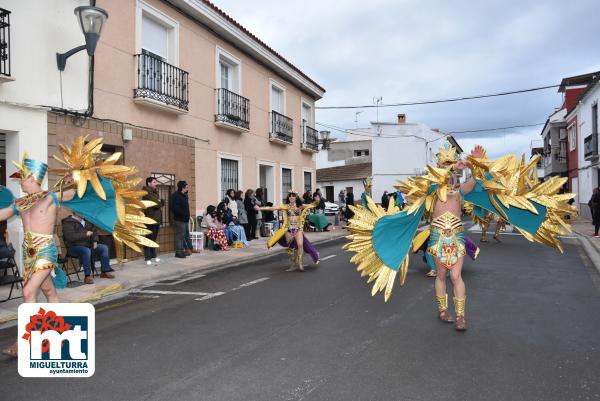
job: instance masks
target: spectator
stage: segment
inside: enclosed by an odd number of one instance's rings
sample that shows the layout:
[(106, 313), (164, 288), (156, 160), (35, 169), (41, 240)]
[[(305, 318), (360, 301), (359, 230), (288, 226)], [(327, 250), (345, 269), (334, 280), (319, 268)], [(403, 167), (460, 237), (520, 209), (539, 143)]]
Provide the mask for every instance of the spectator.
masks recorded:
[(232, 223), (235, 224), (233, 216), (231, 210), (226, 202), (220, 202), (217, 206), (217, 213), (220, 213), (220, 220), (227, 226)]
[[(158, 181), (153, 177), (148, 177), (146, 180), (146, 186), (142, 189), (148, 193), (143, 198), (143, 200), (147, 200), (156, 203), (156, 205), (145, 209), (145, 215), (154, 220), (157, 224), (150, 224), (146, 226), (151, 232), (148, 236), (149, 240), (156, 241), (162, 219), (162, 208), (164, 205), (164, 201), (160, 199), (157, 187)], [(148, 247), (144, 247), (144, 258), (147, 266), (152, 265), (152, 259), (154, 259), (154, 264), (157, 266), (161, 259), (157, 256), (157, 248)]]
[(387, 190), (384, 190), (384, 192), (381, 199), (381, 205), (386, 211), (389, 205), (389, 195)]
[[(274, 231), (278, 229), (279, 229), (280, 223), (279, 225), (279, 221), (275, 216), (275, 215), (274, 211), (270, 210), (268, 211), (264, 211), (263, 214), (263, 219), (264, 223), (269, 223), (273, 224), (273, 229)], [(266, 202), (266, 207), (273, 207), (273, 203), (271, 202)]]
[(238, 210), (238, 224), (242, 226), (247, 238), (248, 238), (249, 229), (248, 225), (248, 215), (244, 203), (244, 192), (240, 190), (236, 192), (236, 202)]
[(313, 199), (312, 192), (309, 190), (308, 190), (304, 193), (303, 198), (303, 202), (304, 204), (308, 204), (312, 203)]
[(260, 227), (262, 223), (262, 213), (260, 209), (260, 207), (264, 204), (265, 200), (263, 198), (263, 189), (261, 188), (257, 188), (255, 193), (254, 200), (255, 198), (255, 203), (258, 209), (256, 213), (257, 227), (257, 228), (259, 232), (258, 236), (260, 236)]
[(100, 257), (101, 263), (101, 272), (100, 277), (112, 279), (116, 277), (110, 273), (114, 270), (110, 267), (109, 251), (106, 245), (98, 243), (98, 237), (94, 231), (94, 227), (77, 214), (73, 213), (72, 215), (62, 220), (63, 239), (69, 255), (78, 257), (80, 262), (83, 266), (85, 276), (84, 281), (85, 284), (94, 284), (91, 270), (92, 252)]
[(185, 251), (185, 236), (189, 226), (190, 213), (189, 209), (188, 188), (189, 187), (186, 181), (177, 181), (177, 191), (172, 195), (171, 206), (174, 217), (175, 227), (175, 246), (176, 250), (175, 257), (180, 258), (184, 258), (187, 256), (191, 255), (191, 251)]
[(350, 191), (348, 191), (345, 201), (346, 203), (346, 219), (349, 220), (354, 216), (354, 212), (350, 210), (350, 205), (355, 206), (353, 193)]
[(590, 208), (591, 213), (592, 217), (592, 223), (594, 226), (595, 216), (595, 210), (598, 205), (596, 200), (595, 199), (596, 194), (598, 193), (599, 189), (598, 187), (597, 187), (593, 189), (593, 192), (591, 197), (588, 203), (588, 205)]
[(324, 215), (325, 207), (325, 201), (322, 196), (319, 188), (317, 188), (317, 189), (313, 195), (313, 202), (319, 201), (317, 202), (319, 202), (315, 208), (316, 209), (316, 213), (323, 213)]
[(401, 192), (399, 191), (395, 191), (392, 195), (392, 196), (394, 200), (394, 205), (399, 207), (402, 210), (405, 204), (404, 198)]
[(256, 201), (253, 189), (248, 189), (245, 194), (244, 204), (248, 217), (248, 230), (246, 233), (247, 240), (250, 241), (254, 239), (258, 239), (255, 234), (256, 234), (256, 230), (257, 224), (256, 214), (258, 210), (258, 206), (256, 205)]
[(225, 202), (228, 206), (234, 219), (237, 220), (239, 216), (239, 212), (237, 204), (235, 201), (236, 196), (235, 195), (236, 191), (233, 189), (228, 189), (226, 192), (225, 198), (224, 198), (223, 202)]
[(325, 231), (329, 231), (328, 227), (332, 224), (328, 220), (324, 214), (324, 210), (319, 210), (318, 208), (321, 203), (322, 199), (321, 200), (320, 194), (316, 193), (314, 195), (314, 201), (319, 203), (317, 206), (317, 212), (313, 215), (309, 215), (309, 220), (312, 225), (317, 229)]
[(207, 238), (213, 239), (214, 243), (222, 250), (228, 250), (228, 241), (225, 232), (226, 225), (220, 221), (219, 218), (222, 218), (223, 213), (222, 210), (218, 212), (213, 205), (209, 205), (207, 208), (205, 217), (206, 225), (208, 229)]
[(342, 189), (338, 195), (338, 200), (340, 208), (345, 204), (346, 194), (344, 189)]
[(593, 221), (595, 228), (594, 237), (598, 237), (599, 230), (600, 226), (600, 190), (596, 190), (596, 191), (591, 200), (592, 206), (592, 211), (593, 209), (592, 215), (594, 216)]

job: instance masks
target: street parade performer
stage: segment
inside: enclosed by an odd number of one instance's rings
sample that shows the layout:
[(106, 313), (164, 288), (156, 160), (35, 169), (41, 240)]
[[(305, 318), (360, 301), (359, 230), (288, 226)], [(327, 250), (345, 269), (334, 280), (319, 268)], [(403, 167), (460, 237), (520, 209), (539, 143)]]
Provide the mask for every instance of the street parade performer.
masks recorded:
[(506, 227), (506, 221), (494, 213), (487, 211), (481, 207), (475, 206), (468, 202), (465, 202), (464, 208), (467, 214), (471, 215), (472, 220), (481, 227), (481, 233), (480, 242), (487, 242), (487, 232), (492, 222), (496, 222), (495, 232), (493, 238), (496, 242), (501, 242), (499, 237), (500, 231)]
[[(42, 184), (48, 168), (47, 164), (30, 158), (25, 154), (20, 164), (13, 162), (19, 170), (10, 177), (20, 179), (21, 189), (28, 194), (16, 200), (6, 187), (0, 188), (0, 220), (4, 221), (13, 216), (21, 216), (25, 237), (22, 245), (23, 259), (23, 300), (28, 303), (36, 302), (37, 294), (40, 287), (49, 303), (59, 302), (56, 289), (66, 287), (67, 277), (57, 263), (58, 250), (53, 238), (58, 209), (64, 205), (96, 226), (112, 234), (117, 245), (124, 244), (139, 252), (143, 252), (137, 244), (150, 247), (159, 246), (144, 236), (150, 233), (144, 224), (154, 224), (153, 220), (144, 216), (143, 210), (155, 203), (141, 200), (146, 192), (131, 189), (139, 184), (140, 178), (128, 179), (136, 171), (135, 167), (116, 165), (121, 153), (115, 153), (105, 160), (101, 158), (102, 137), (85, 143), (87, 137), (77, 137), (70, 147), (59, 145), (63, 158), (53, 157), (65, 166), (55, 170), (59, 175), (56, 192), (42, 190)], [(8, 355), (16, 357), (18, 352), (17, 342), (2, 351)], [(123, 246), (116, 246), (117, 256), (123, 260)]]
[[(404, 284), (409, 262), (409, 250), (418, 250), (428, 237), (427, 252), (433, 256), (438, 272), (435, 284), (435, 290), (440, 320), (447, 322), (454, 321), (448, 310), (448, 298), (446, 292), (446, 273), (449, 269), (454, 289), (454, 304), (456, 315), (455, 328), (460, 331), (466, 330), (465, 310), (466, 292), (461, 272), (465, 252), (464, 231), (461, 219), (461, 205), (464, 200), (490, 212), (496, 213), (522, 233), (528, 240), (542, 243), (563, 251), (558, 236), (570, 232), (570, 225), (565, 222), (565, 217), (576, 215), (576, 208), (567, 202), (576, 195), (571, 193), (557, 194), (567, 178), (552, 177), (540, 183), (536, 175), (536, 164), (540, 155), (536, 155), (528, 162), (513, 155), (506, 155), (492, 162), (485, 158), (485, 150), (477, 145), (465, 161), (461, 160), (454, 147), (447, 143), (437, 153), (437, 167), (427, 166), (427, 174), (400, 183), (396, 188), (406, 194), (408, 205), (402, 212), (396, 206), (384, 210), (368, 198), (368, 209), (360, 206), (353, 208), (355, 215), (348, 225), (352, 242), (345, 245), (345, 249), (356, 252), (351, 261), (357, 264), (362, 276), (368, 276), (368, 283), (374, 282), (372, 295), (385, 290), (385, 300), (389, 300), (396, 275), (400, 272), (400, 285)], [(471, 169), (472, 177), (463, 184), (458, 183), (459, 172), (466, 167)], [(431, 218), (430, 228), (417, 234), (419, 223), (423, 217)]]
[(278, 207), (261, 207), (260, 211), (276, 211), (281, 210), (285, 211), (283, 224), (269, 239), (267, 243), (268, 249), (278, 243), (282, 246), (288, 248), (291, 265), (286, 271), (293, 271), (295, 270), (304, 271), (303, 262), (303, 253), (307, 252), (311, 257), (316, 265), (320, 260), (319, 253), (309, 240), (304, 235), (303, 227), (308, 214), (311, 210), (317, 206), (317, 201), (310, 204), (303, 204), (296, 191), (290, 188), (287, 198), (287, 204), (283, 204)]
[(371, 176), (367, 177), (363, 179), (364, 192), (362, 192), (361, 197), (361, 204), (363, 207), (368, 208), (368, 197), (372, 197), (372, 180), (373, 180)]

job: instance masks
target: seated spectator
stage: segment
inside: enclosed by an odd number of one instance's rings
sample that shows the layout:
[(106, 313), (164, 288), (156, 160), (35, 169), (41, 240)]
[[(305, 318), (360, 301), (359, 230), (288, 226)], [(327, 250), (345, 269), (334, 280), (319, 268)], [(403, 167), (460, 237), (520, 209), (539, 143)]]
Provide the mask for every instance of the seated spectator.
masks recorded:
[[(278, 229), (280, 225), (279, 220), (275, 217), (275, 213), (272, 211), (263, 211), (263, 222), (265, 223), (269, 223), (273, 225), (273, 229), (274, 231)], [(273, 203), (271, 202), (266, 202), (266, 206), (269, 207), (273, 207)]]
[(85, 276), (84, 281), (85, 284), (93, 284), (93, 281), (91, 268), (92, 252), (100, 257), (101, 265), (101, 272), (100, 277), (112, 279), (116, 276), (110, 273), (114, 270), (110, 267), (109, 251), (108, 246), (98, 243), (98, 237), (94, 231), (95, 227), (74, 212), (72, 215), (62, 220), (63, 239), (69, 255), (78, 257), (80, 262), (83, 266)]
[(206, 214), (203, 220), (206, 221), (206, 225), (208, 229), (207, 238), (213, 239), (214, 243), (219, 246), (220, 250), (228, 250), (228, 242), (227, 238), (225, 234), (225, 226), (219, 218), (223, 219), (222, 218), (222, 212), (218, 212), (213, 205), (209, 205), (207, 208)]

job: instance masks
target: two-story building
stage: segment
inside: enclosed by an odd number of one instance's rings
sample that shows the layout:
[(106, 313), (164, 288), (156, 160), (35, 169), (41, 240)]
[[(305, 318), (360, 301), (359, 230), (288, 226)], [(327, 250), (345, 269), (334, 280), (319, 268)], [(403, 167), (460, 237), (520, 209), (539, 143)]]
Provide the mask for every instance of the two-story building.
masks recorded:
[(318, 151), (314, 112), (315, 104), (326, 92), (323, 87), (213, 4), (205, 0), (99, 0), (95, 4), (108, 12), (109, 17), (96, 50), (94, 76), (93, 118), (75, 120), (60, 114), (51, 114), (48, 119), (49, 147), (72, 140), (77, 135), (103, 136), (106, 151), (121, 151), (126, 163), (137, 166), (142, 177), (153, 176), (159, 180), (161, 196), (166, 202), (159, 241), (162, 250), (169, 251), (173, 246), (168, 200), (180, 179), (190, 183), (190, 203), (193, 215), (199, 215), (210, 205), (217, 205), (227, 189), (265, 189), (267, 200), (279, 204), (290, 188), (314, 187), (316, 181), (313, 155)]

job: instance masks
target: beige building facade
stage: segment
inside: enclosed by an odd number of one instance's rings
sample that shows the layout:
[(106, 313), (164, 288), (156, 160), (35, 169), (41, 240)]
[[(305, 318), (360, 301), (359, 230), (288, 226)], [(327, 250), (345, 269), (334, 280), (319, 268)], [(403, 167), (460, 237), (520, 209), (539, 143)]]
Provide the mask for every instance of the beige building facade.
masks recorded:
[[(190, 204), (193, 215), (201, 215), (208, 205), (217, 205), (227, 188), (245, 190), (266, 187), (268, 201), (278, 204), (290, 187), (299, 191), (316, 188), (315, 153), (319, 150), (314, 115), (315, 104), (326, 92), (322, 87), (211, 3), (200, 0), (98, 0), (95, 5), (106, 10), (109, 16), (95, 53), (93, 118), (82, 121), (53, 114), (49, 119), (49, 154), (55, 153), (57, 143), (67, 142), (82, 134), (103, 135), (108, 151), (122, 151), (126, 163), (137, 166), (141, 177), (154, 176), (159, 178), (161, 194), (165, 196), (176, 189), (177, 180), (186, 180), (190, 185)], [(165, 250), (170, 246), (168, 236), (160, 241)], [(164, 217), (163, 226), (169, 227), (169, 217)], [(168, 206), (163, 214), (168, 215)]]

